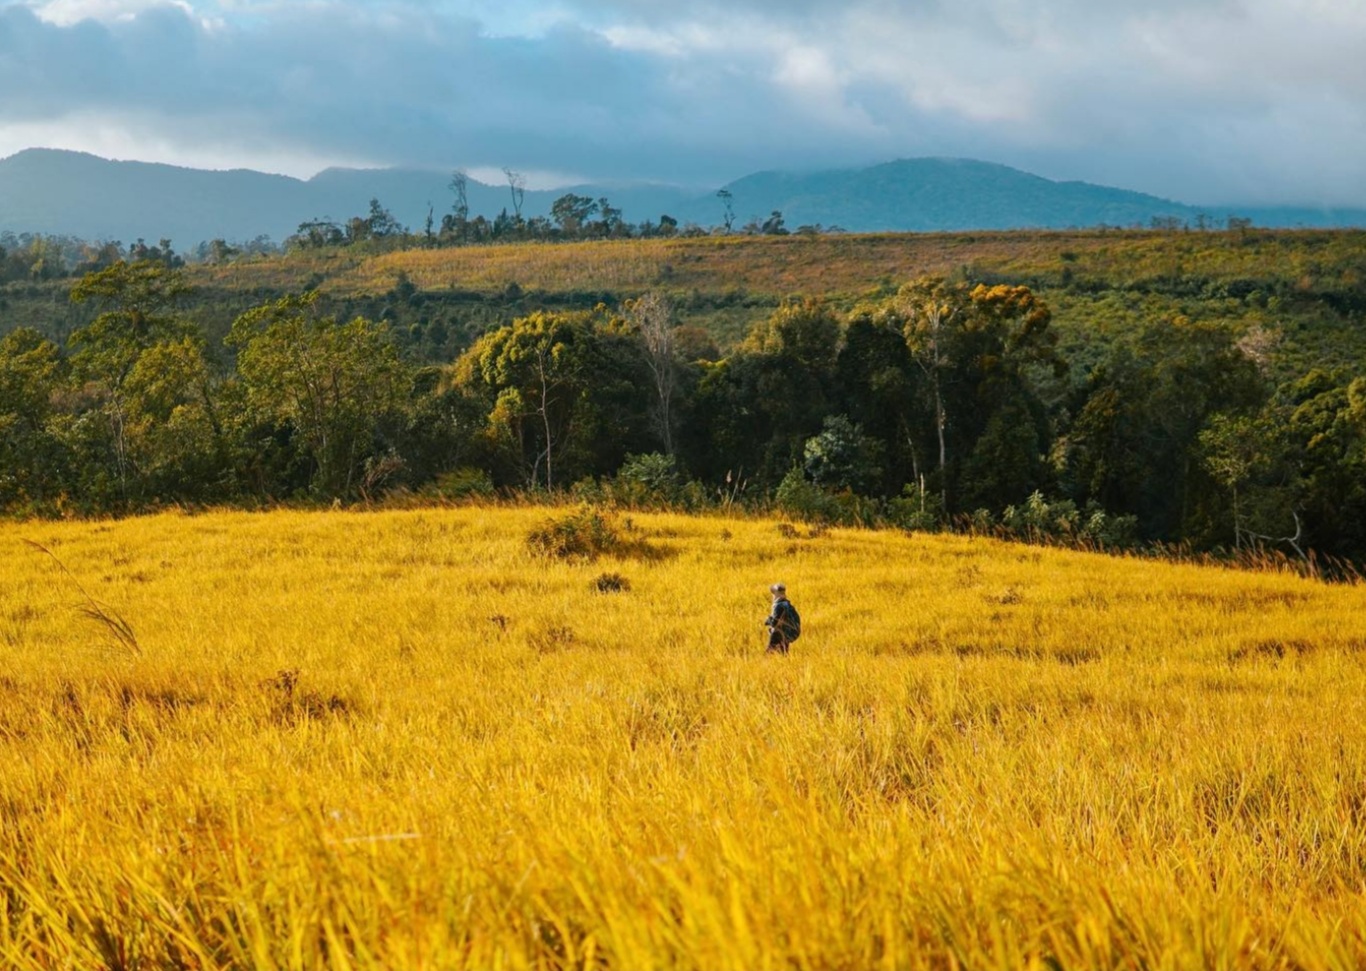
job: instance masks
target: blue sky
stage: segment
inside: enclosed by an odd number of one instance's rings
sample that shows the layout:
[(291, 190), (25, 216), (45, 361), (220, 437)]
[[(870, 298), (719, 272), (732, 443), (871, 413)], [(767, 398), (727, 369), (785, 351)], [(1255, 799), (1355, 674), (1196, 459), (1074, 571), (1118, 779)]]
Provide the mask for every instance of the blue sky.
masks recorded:
[(462, 167), (493, 182), (504, 165), (526, 173), (533, 188), (581, 180), (646, 179), (711, 187), (760, 169), (814, 169), (926, 155), (971, 157), (1010, 164), (1047, 176), (1123, 186), (1197, 203), (1366, 204), (1366, 0), (559, 0), (547, 4), (522, 0), (0, 0), (0, 156), (37, 145), (206, 167), (247, 167), (306, 176), (328, 165)]

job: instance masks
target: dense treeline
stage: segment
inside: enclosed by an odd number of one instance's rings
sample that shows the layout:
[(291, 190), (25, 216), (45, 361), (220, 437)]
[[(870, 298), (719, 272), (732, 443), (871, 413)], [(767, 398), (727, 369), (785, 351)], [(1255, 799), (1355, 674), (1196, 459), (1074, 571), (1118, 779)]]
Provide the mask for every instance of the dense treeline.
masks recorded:
[(270, 299), (237, 317), (220, 348), (190, 312), (185, 272), (160, 258), (113, 264), (85, 275), (70, 294), (97, 314), (61, 345), (23, 326), (0, 338), (0, 507), (17, 514), (121, 513), (166, 503), (250, 503), (373, 499), (397, 491), (449, 497), (500, 489), (565, 491), (637, 502), (775, 501), (799, 515), (930, 528), (963, 520), (1105, 543), (1160, 541), (1230, 549), (1266, 544), (1359, 557), (1366, 553), (1366, 376), (1315, 371), (1285, 383), (1270, 378), (1267, 336), (1180, 317), (1150, 321), (1076, 376), (1060, 348), (1045, 301), (1027, 286), (919, 279), (841, 312), (815, 300), (788, 300), (724, 357), (692, 329), (677, 326), (667, 299), (652, 293), (613, 309), (534, 311), (484, 334), (452, 364), (419, 366), (381, 320), (337, 318), (313, 292)]

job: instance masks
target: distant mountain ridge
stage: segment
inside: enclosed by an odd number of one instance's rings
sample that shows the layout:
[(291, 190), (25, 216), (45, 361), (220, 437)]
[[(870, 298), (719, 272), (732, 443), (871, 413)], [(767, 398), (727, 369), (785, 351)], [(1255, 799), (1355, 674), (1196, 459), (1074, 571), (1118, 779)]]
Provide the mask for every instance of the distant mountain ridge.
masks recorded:
[[(370, 170), (328, 169), (307, 180), (246, 170), (208, 171), (154, 163), (106, 160), (86, 153), (31, 148), (0, 161), (0, 232), (32, 232), (121, 241), (170, 239), (182, 250), (214, 237), (239, 242), (265, 235), (282, 242), (303, 222), (323, 217), (339, 221), (368, 212), (369, 199), (378, 198), (403, 224), (420, 231), (430, 210), (436, 222), (451, 209), (450, 172), (398, 169)], [(789, 230), (806, 225), (857, 231), (938, 231), (1148, 225), (1155, 217), (1193, 223), (1203, 215), (1219, 222), (1232, 213), (1261, 226), (1366, 226), (1366, 210), (1250, 207), (1197, 207), (1131, 191), (1080, 182), (1057, 182), (1002, 165), (965, 159), (919, 158), (872, 166), (810, 173), (760, 172), (724, 186), (730, 192), (736, 226), (781, 212)], [(552, 201), (567, 192), (608, 198), (629, 222), (657, 221), (662, 213), (707, 227), (721, 224), (725, 208), (715, 194), (661, 184), (575, 186), (524, 193), (523, 216), (548, 215)], [(509, 188), (468, 181), (470, 213), (491, 217), (513, 206)]]

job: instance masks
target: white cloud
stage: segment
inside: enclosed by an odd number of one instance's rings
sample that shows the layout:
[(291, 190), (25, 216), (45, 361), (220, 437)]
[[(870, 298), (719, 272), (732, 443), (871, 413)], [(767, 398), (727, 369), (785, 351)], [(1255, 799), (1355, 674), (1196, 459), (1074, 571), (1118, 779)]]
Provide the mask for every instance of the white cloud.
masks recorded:
[(0, 125), (0, 159), (31, 147), (44, 147), (86, 152), (110, 159), (148, 161), (201, 169), (249, 168), (264, 172), (306, 179), (328, 166), (371, 167), (376, 163), (362, 157), (325, 156), (281, 145), (236, 142), (230, 139), (189, 141), (165, 134), (159, 119), (138, 119), (125, 116), (113, 119), (98, 114), (79, 112), (59, 118), (36, 122), (24, 122)]
[(57, 26), (68, 27), (86, 20), (105, 22), (129, 22), (148, 10), (161, 7), (171, 7), (193, 16), (194, 8), (183, 0), (47, 0), (34, 4), (34, 10), (41, 19)]
[(213, 160), (298, 173), (311, 165), (355, 161), (518, 168), (555, 185), (568, 174), (719, 182), (758, 168), (806, 168), (924, 154), (974, 156), (1034, 168), (1043, 174), (1120, 184), (1197, 202), (1235, 191), (1249, 198), (1366, 203), (1366, 4), (1359, 0), (741, 0), (556, 0), (25, 0), (0, 0), (0, 147), (42, 137), (69, 147), (197, 164)]

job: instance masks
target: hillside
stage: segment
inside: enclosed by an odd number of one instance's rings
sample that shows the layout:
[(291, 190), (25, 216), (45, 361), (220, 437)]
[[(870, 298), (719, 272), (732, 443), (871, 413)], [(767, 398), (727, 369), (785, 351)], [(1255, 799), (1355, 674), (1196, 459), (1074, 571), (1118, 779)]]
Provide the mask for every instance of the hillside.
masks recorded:
[[(326, 218), (341, 221), (367, 212), (370, 199), (377, 198), (408, 228), (421, 231), (430, 210), (436, 222), (451, 209), (450, 173), (399, 169), (367, 170), (327, 169), (307, 181), (241, 170), (214, 172), (138, 162), (110, 161), (81, 153), (33, 149), (0, 161), (0, 232), (32, 232), (127, 242), (168, 238), (184, 249), (214, 238), (245, 241), (264, 235), (281, 242), (307, 220)], [(1000, 165), (961, 159), (908, 159), (865, 168), (802, 174), (774, 172), (749, 175), (723, 187), (732, 194), (737, 226), (781, 210), (789, 229), (815, 224), (855, 231), (928, 231), (1147, 225), (1155, 218), (1194, 223), (1203, 216), (1220, 221), (1233, 212), (1254, 218), (1260, 226), (1366, 225), (1366, 212), (1227, 207), (1205, 208), (1083, 182), (1056, 182)], [(648, 184), (574, 186), (524, 193), (523, 216), (547, 216), (554, 200), (567, 192), (610, 199), (629, 222), (657, 221), (662, 213), (706, 228), (721, 224), (724, 210), (714, 191)], [(467, 186), (471, 215), (494, 216), (513, 205), (507, 185), (489, 186), (471, 180)]]
[[(415, 322), (465, 335), (443, 351), (455, 353), (476, 333), (541, 307), (590, 307), (600, 301), (613, 305), (655, 289), (671, 296), (681, 323), (702, 326), (727, 348), (789, 296), (815, 296), (846, 308), (924, 274), (940, 274), (1029, 285), (1044, 295), (1055, 311), (1055, 323), (1074, 345), (1103, 343), (1154, 321), (1181, 316), (1284, 329), (1287, 366), (1295, 371), (1359, 361), (1366, 353), (1361, 267), (1366, 235), (1356, 231), (1256, 231), (1244, 233), (1089, 231), (930, 234), (873, 234), (612, 241), (557, 245), (510, 245), (385, 252), (358, 246), (190, 267), (190, 281), (201, 290), (195, 314), (215, 333), (223, 333), (232, 318), (264, 297), (316, 287), (351, 312), (388, 316), (403, 334)], [(65, 299), (70, 280), (35, 286), (18, 282), (0, 288), (0, 334), (26, 323), (60, 338), (88, 319), (91, 307), (73, 306)], [(411, 298), (395, 301), (391, 296), (401, 279), (416, 288)]]
[(781, 211), (792, 228), (805, 224), (841, 227), (853, 231), (903, 230), (921, 232), (967, 230), (1147, 225), (1153, 218), (1169, 217), (1184, 221), (1196, 217), (1196, 208), (1151, 196), (1079, 182), (1055, 182), (1004, 166), (962, 159), (912, 159), (856, 170), (840, 170), (805, 175), (773, 172), (750, 175), (728, 186), (743, 216), (757, 214), (761, 219), (773, 210)]
[[(334, 298), (371, 310), (382, 304), (403, 321), (409, 312), (431, 319), (443, 313), (454, 319), (511, 315), (541, 306), (591, 306), (600, 300), (612, 305), (654, 289), (671, 296), (682, 322), (706, 327), (726, 347), (737, 341), (787, 297), (814, 296), (847, 308), (922, 275), (944, 275), (1028, 285), (1043, 294), (1055, 310), (1055, 324), (1074, 349), (1090, 352), (1149, 323), (1178, 316), (1224, 322), (1239, 328), (1274, 326), (1285, 330), (1284, 362), (1290, 371), (1352, 363), (1366, 355), (1366, 304), (1360, 269), (1366, 233), (1351, 231), (1256, 231), (1242, 234), (1091, 231), (895, 235), (891, 234), (616, 241), (561, 245), (518, 245), (369, 254), (346, 250), (196, 268), (192, 279), (224, 297), (263, 290), (286, 291), (315, 285)], [(386, 299), (402, 277), (418, 291), (408, 306)]]
[[(545, 561), (529, 553), (524, 536), (553, 509), (465, 509), (375, 513), (172, 514), (118, 522), (0, 524), (0, 792), (0, 884), (6, 891), (0, 950), (13, 971), (113, 965), (156, 967), (953, 967), (1351, 967), (1366, 963), (1359, 883), (1366, 846), (1360, 815), (1366, 786), (1366, 600), (1360, 587), (1007, 545), (978, 539), (781, 528), (775, 521), (635, 515), (633, 552), (592, 562)], [(787, 659), (761, 655), (767, 583), (781, 576), (803, 612), (805, 632)], [(614, 574), (623, 590), (599, 593), (598, 577)]]

